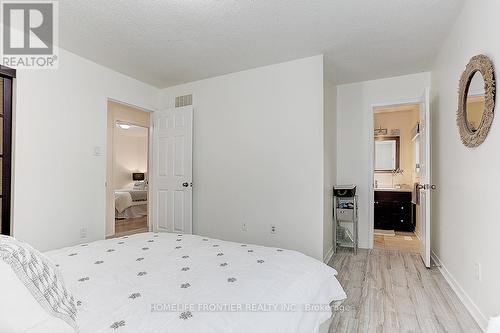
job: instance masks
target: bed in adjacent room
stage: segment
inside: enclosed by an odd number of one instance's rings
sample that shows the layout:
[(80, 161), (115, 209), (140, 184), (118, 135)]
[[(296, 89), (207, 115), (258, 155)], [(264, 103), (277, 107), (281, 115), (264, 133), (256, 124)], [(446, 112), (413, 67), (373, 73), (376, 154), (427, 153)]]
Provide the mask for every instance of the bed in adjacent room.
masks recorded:
[(142, 217), (147, 216), (148, 212), (148, 200), (147, 196), (148, 192), (147, 190), (138, 190), (135, 189), (131, 190), (117, 190), (114, 192), (115, 202), (115, 219), (130, 219)]
[(80, 332), (218, 332), (317, 332), (321, 325), (331, 317), (330, 302), (341, 301), (347, 297), (335, 276), (337, 272), (323, 263), (295, 251), (223, 241), (194, 235), (163, 233), (143, 233), (135, 235), (89, 243), (47, 252), (46, 256), (61, 273), (66, 287), (74, 296), (77, 317), (76, 321)]

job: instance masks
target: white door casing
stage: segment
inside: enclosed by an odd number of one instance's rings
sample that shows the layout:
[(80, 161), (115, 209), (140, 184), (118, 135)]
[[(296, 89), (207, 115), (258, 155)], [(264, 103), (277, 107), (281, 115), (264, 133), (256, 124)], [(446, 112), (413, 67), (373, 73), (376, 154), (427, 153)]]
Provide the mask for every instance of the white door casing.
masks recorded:
[(192, 154), (193, 132), (193, 106), (187, 106), (158, 111), (152, 113), (152, 144), (153, 148), (152, 157), (151, 186), (152, 192), (151, 208), (153, 230), (181, 233), (192, 233)]
[(426, 268), (431, 266), (430, 242), (431, 206), (431, 194), (432, 190), (431, 165), (431, 142), (430, 103), (430, 88), (426, 88), (422, 97), (420, 111), (420, 176), (419, 205), (421, 224), (421, 244), (420, 253)]

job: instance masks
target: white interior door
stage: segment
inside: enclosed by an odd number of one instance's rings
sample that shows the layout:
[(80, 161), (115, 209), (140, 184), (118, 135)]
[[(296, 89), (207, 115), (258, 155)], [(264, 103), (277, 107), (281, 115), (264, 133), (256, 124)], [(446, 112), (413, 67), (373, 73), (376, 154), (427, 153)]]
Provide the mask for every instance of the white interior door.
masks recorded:
[(431, 203), (431, 192), (434, 186), (432, 185), (431, 178), (431, 134), (430, 111), (430, 89), (426, 88), (422, 98), (420, 110), (420, 173), (419, 194), (420, 205), (419, 205), (421, 225), (421, 246), (420, 253), (426, 267), (430, 267), (431, 263), (430, 244)]
[(193, 110), (192, 106), (157, 111), (152, 114), (152, 147), (153, 145), (151, 182), (152, 194), (152, 218), (153, 230), (181, 233), (192, 233), (192, 144)]

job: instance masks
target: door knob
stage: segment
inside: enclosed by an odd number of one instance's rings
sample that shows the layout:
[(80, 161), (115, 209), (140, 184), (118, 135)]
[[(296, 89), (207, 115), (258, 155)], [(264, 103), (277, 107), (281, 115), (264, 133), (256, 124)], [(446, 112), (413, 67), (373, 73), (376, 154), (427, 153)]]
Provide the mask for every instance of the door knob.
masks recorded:
[(182, 184), (183, 187), (188, 187), (189, 185), (189, 183), (187, 182), (185, 182), (183, 183)]
[(432, 184), (425, 184), (423, 185), (419, 184), (418, 187), (419, 190), (426, 189), (430, 189), (434, 190), (438, 187), (436, 185)]

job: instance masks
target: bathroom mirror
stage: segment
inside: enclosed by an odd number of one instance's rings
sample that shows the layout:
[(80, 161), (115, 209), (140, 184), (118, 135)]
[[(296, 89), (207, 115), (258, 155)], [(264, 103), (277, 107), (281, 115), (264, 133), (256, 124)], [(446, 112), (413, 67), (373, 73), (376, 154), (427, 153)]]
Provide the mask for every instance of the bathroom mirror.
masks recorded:
[(391, 172), (398, 169), (400, 165), (400, 142), (399, 137), (376, 137), (374, 143), (374, 172)]
[(459, 93), (459, 100), (457, 114), (457, 123), (463, 144), (468, 147), (477, 147), (483, 142), (488, 134), (493, 120), (495, 101), (495, 81), (493, 64), (489, 58), (483, 55), (478, 55), (471, 59), (465, 69), (460, 80)]

